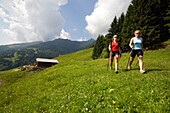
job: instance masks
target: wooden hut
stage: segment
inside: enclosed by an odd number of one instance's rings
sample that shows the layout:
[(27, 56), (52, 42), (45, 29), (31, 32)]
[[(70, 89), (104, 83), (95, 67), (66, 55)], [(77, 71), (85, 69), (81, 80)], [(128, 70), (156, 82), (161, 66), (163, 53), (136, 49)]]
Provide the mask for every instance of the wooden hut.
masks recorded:
[(59, 63), (57, 60), (49, 59), (40, 58), (36, 58), (36, 65), (40, 67), (49, 67)]

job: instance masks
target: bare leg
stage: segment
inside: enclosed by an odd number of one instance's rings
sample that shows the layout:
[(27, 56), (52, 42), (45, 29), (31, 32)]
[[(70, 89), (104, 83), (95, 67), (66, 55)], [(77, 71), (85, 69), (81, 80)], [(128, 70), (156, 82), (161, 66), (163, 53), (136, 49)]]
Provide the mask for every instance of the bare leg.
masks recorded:
[(110, 68), (112, 68), (113, 57), (110, 56)]
[(140, 70), (143, 70), (143, 56), (140, 55), (138, 58), (139, 62)]
[(118, 69), (118, 57), (120, 56), (116, 55), (115, 58), (115, 71), (119, 70)]
[(130, 60), (129, 67), (131, 67), (131, 65), (135, 57), (130, 57)]

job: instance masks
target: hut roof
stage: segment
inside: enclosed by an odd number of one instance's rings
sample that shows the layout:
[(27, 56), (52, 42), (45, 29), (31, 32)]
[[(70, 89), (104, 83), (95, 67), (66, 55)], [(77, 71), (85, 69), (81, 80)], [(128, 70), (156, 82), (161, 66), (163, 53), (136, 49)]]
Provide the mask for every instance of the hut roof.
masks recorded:
[(48, 59), (40, 58), (36, 58), (36, 61), (38, 62), (42, 62), (55, 63), (60, 63), (56, 60)]

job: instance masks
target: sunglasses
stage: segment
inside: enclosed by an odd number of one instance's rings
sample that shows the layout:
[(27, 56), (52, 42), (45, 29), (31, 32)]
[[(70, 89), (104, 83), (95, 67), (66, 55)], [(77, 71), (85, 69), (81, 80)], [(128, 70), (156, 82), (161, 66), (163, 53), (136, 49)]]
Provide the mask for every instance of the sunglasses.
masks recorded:
[(134, 33), (137, 34), (141, 34), (139, 33)]

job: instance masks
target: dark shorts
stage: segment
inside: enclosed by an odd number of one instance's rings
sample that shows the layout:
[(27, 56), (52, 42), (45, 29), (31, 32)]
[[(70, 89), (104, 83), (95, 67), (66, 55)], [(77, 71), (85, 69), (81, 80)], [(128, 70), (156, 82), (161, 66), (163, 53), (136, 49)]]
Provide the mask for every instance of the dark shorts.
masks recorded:
[(143, 51), (141, 50), (132, 50), (130, 56), (134, 58), (136, 55), (136, 53), (139, 58), (140, 55), (143, 56)]
[(114, 57), (115, 55), (119, 55), (119, 51), (111, 51), (110, 53), (110, 57)]

